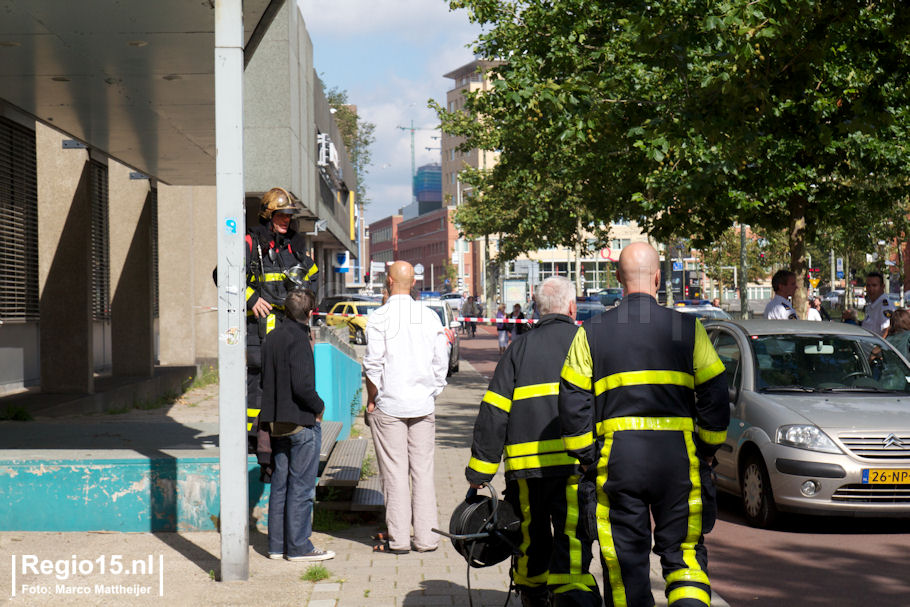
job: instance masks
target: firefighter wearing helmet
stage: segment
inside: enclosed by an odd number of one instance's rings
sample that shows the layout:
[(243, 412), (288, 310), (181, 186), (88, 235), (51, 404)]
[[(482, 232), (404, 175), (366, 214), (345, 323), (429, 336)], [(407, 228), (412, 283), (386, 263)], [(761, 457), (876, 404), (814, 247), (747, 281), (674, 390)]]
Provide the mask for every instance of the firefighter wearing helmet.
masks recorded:
[(291, 228), (290, 224), (296, 209), (291, 195), (284, 188), (276, 187), (266, 192), (261, 199), (259, 224), (250, 228), (245, 238), (246, 261), (247, 353), (247, 427), (251, 450), (255, 450), (264, 471), (270, 460), (271, 450), (268, 444), (268, 433), (258, 433), (258, 418), (262, 391), (261, 384), (261, 345), (266, 335), (284, 319), (284, 299), (291, 289), (301, 287), (315, 290), (315, 276), (318, 271), (316, 264), (306, 253), (305, 237)]

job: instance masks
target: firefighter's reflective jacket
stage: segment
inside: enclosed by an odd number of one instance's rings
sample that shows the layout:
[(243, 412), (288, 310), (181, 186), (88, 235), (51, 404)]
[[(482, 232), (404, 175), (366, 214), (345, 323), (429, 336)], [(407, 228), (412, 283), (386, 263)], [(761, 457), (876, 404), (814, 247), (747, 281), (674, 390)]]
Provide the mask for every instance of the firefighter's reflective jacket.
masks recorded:
[(502, 356), (481, 403), (474, 429), (472, 455), (465, 474), (469, 482), (478, 484), (490, 481), (504, 456), (506, 480), (567, 475), (576, 473), (577, 461), (566, 453), (562, 442), (558, 420), (558, 398), (560, 375), (564, 361), (577, 329), (571, 318), (560, 313), (542, 316), (534, 329), (514, 341)]
[[(252, 308), (261, 297), (271, 304), (278, 316), (282, 315), (285, 298), (290, 290), (298, 286), (310, 288), (318, 271), (316, 264), (305, 252), (305, 240), (303, 235), (290, 230), (285, 234), (276, 234), (263, 225), (252, 227), (246, 236), (247, 273), (246, 300), (248, 318), (254, 322)], [(267, 318), (268, 330), (274, 329), (276, 313)]]
[(649, 294), (633, 293), (618, 307), (588, 321), (577, 331), (562, 372), (560, 418), (566, 448), (586, 466), (597, 461), (603, 438), (618, 431), (672, 429), (692, 432), (697, 453), (703, 457), (711, 457), (725, 439), (730, 414), (724, 365), (718, 357), (700, 321), (694, 316), (683, 314), (661, 306)]

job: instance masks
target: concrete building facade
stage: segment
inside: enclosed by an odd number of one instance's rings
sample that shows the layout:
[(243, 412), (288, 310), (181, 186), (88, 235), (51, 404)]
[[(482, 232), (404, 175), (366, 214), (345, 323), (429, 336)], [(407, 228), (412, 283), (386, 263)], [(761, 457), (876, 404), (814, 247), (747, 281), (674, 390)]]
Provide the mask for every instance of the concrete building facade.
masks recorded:
[[(65, 6), (46, 0), (9, 2), (0, 39), (0, 153), (0, 285), (0, 395), (35, 386), (46, 392), (93, 394), (100, 378), (150, 378), (159, 367), (210, 364), (217, 358), (217, 291), (211, 274), (217, 262), (215, 179), (213, 23), (214, 10), (209, 3), (185, 3)], [(296, 229), (310, 234), (310, 252), (319, 266), (322, 294), (343, 289), (344, 279), (332, 270), (339, 252), (355, 253), (353, 171), (312, 64), (312, 45), (296, 3), (244, 2), (245, 41), (248, 53), (244, 80), (244, 159), (248, 217), (255, 222), (260, 194), (277, 185), (290, 191), (297, 203)]]

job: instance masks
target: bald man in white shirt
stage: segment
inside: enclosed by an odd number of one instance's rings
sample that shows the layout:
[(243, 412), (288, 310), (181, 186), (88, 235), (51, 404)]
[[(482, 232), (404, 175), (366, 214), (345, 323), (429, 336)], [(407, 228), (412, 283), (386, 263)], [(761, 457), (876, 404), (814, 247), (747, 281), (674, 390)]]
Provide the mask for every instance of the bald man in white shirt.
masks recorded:
[[(387, 280), (389, 296), (388, 301), (368, 317), (366, 330), (367, 348), (363, 360), (367, 391), (367, 418), (372, 431), (385, 501), (388, 532), (381, 535), (373, 551), (404, 555), (412, 548), (420, 552), (432, 551), (438, 547), (438, 537), (431, 529), (438, 526), (434, 478), (435, 420), (435, 398), (445, 389), (448, 366), (447, 338), (437, 314), (411, 297), (410, 292), (415, 282), (413, 267), (408, 262), (398, 261), (390, 266)], [(413, 525), (413, 540), (410, 532)]]

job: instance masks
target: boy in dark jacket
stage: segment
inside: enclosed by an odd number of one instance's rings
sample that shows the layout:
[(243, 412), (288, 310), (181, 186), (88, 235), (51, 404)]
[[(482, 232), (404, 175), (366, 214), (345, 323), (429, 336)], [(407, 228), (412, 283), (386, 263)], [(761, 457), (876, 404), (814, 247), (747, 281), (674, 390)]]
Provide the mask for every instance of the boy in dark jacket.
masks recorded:
[(315, 367), (307, 321), (315, 303), (315, 295), (308, 289), (295, 289), (288, 294), (285, 303), (286, 321), (268, 334), (262, 349), (262, 406), (260, 421), (269, 423), (274, 466), (271, 482), (268, 519), (269, 558), (308, 562), (327, 560), (335, 556), (334, 552), (318, 550), (311, 542), (312, 514), (321, 440), (321, 420), (325, 404), (315, 390)]

